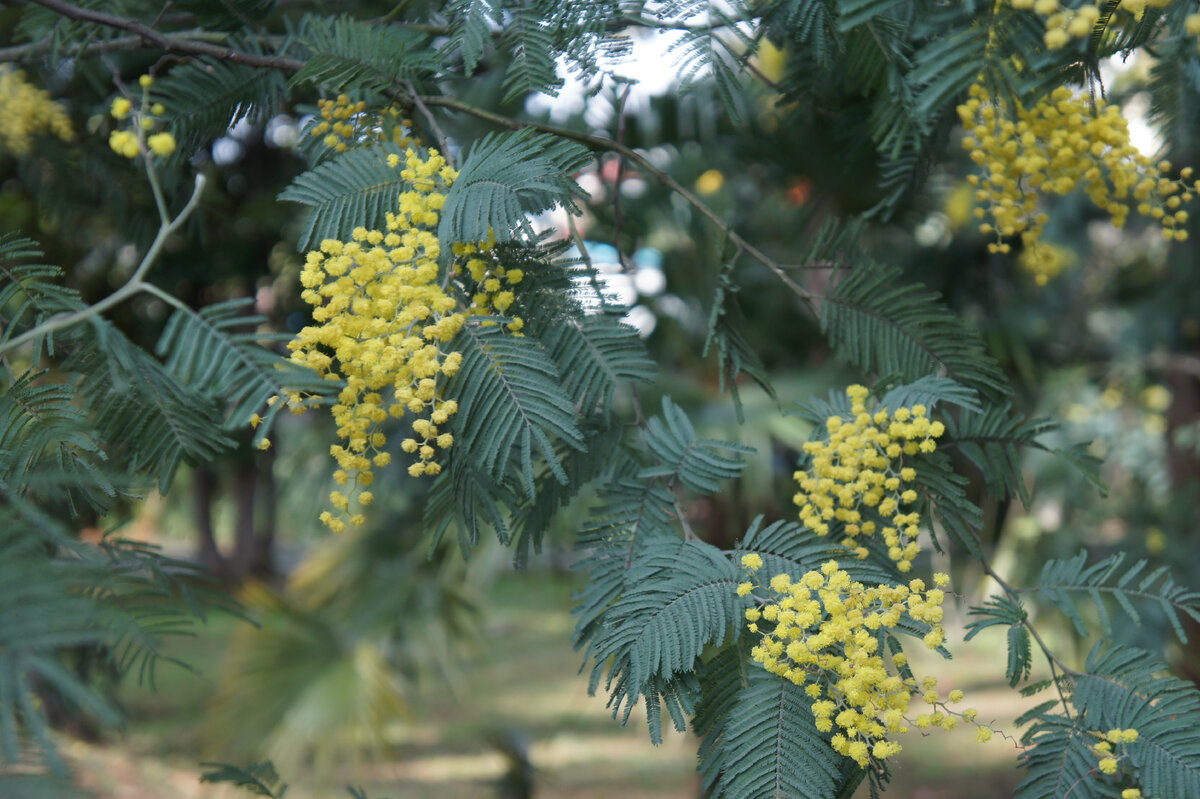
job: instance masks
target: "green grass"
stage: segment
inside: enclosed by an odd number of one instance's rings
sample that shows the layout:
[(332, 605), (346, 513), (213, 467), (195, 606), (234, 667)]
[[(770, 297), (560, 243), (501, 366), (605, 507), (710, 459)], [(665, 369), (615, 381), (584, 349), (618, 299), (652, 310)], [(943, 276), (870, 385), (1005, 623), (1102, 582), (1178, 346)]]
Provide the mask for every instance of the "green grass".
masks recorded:
[[(700, 795), (694, 768), (697, 741), (689, 734), (670, 734), (662, 746), (651, 746), (641, 716), (635, 715), (625, 729), (612, 719), (603, 696), (588, 697), (580, 657), (569, 645), (571, 583), (555, 576), (538, 574), (503, 578), (488, 592), (480, 642), (456, 678), (430, 680), (413, 703), (409, 719), (386, 728), (388, 757), (347, 768), (331, 786), (319, 787), (306, 783), (304, 774), (289, 774), (288, 799), (347, 796), (339, 784), (361, 785), (372, 799), (414, 799), (432, 796), (468, 799), (492, 798), (508, 763), (495, 742), (516, 741), (527, 750), (536, 770), (537, 799), (692, 799)], [(168, 652), (192, 665), (194, 672), (163, 664), (157, 674), (157, 690), (129, 683), (119, 695), (130, 720), (124, 733), (103, 745), (67, 744), (67, 751), (79, 770), (79, 784), (98, 799), (223, 799), (249, 795), (198, 782), (203, 744), (199, 727), (220, 673), (221, 654), (233, 630), (244, 621), (216, 615), (196, 635), (173, 641)], [(970, 729), (904, 736), (905, 751), (897, 759), (891, 796), (925, 799), (998, 799), (1010, 796), (1017, 779), (1015, 746), (998, 737), (985, 746), (976, 743)], [(1011, 720), (1028, 704), (1003, 684), (994, 640), (955, 647), (955, 661), (946, 664), (934, 655), (912, 653), (917, 671), (945, 676), (942, 688), (962, 687), (984, 720), (994, 718), (1011, 731)], [(252, 761), (256, 753), (245, 753), (242, 762)]]

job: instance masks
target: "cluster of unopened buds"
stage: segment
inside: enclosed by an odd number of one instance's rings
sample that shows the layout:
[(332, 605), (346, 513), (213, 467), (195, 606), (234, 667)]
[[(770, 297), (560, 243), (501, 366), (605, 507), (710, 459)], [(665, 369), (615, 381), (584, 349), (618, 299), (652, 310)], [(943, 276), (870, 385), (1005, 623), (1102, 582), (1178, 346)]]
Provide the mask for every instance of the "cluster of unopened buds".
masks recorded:
[[(836, 560), (827, 562), (818, 570), (810, 570), (794, 581), (789, 573), (776, 574), (764, 586), (753, 575), (764, 566), (761, 554), (749, 553), (740, 562), (752, 577), (738, 586), (737, 595), (751, 598), (754, 604), (745, 611), (749, 631), (760, 636), (750, 656), (771, 673), (802, 687), (810, 698), (816, 729), (831, 735), (831, 748), (862, 766), (877, 765), (900, 752), (902, 745), (888, 736), (932, 728), (955, 729), (962, 721), (976, 725), (976, 739), (987, 742), (993, 734), (990, 726), (976, 722), (977, 710), (955, 711), (948, 706), (963, 701), (963, 691), (955, 689), (942, 698), (935, 678), (916, 679), (901, 651), (886, 660), (879, 650), (879, 631), (900, 627), (925, 627), (924, 644), (934, 650), (944, 645), (943, 604), (948, 575), (935, 573), (933, 589), (917, 578), (907, 584), (870, 586), (854, 581)], [(911, 702), (918, 695), (930, 710), (913, 714)]]
[(114, 99), (110, 108), (111, 117), (119, 121), (130, 120), (130, 127), (116, 129), (110, 134), (109, 143), (112, 150), (124, 157), (132, 159), (146, 152), (162, 157), (171, 155), (176, 149), (176, 140), (169, 131), (152, 132), (161, 124), (165, 108), (161, 103), (150, 103), (149, 93), (154, 81), (150, 75), (142, 75), (138, 81), (143, 91), (136, 107), (128, 97), (120, 96)]
[(1021, 263), (1041, 285), (1060, 272), (1068, 261), (1060, 250), (1040, 241), (1048, 216), (1038, 205), (1041, 195), (1065, 195), (1082, 188), (1093, 203), (1108, 213), (1114, 226), (1123, 227), (1131, 210), (1158, 221), (1167, 239), (1186, 241), (1188, 213), (1183, 207), (1200, 191), (1200, 181), (1194, 181), (1190, 166), (1174, 177), (1171, 163), (1164, 160), (1156, 163), (1132, 145), (1129, 129), (1117, 106), (1065, 87), (1058, 87), (1029, 108), (1017, 105), (1014, 113), (1003, 103), (993, 99), (981, 81), (971, 87), (968, 100), (957, 108), (965, 133), (962, 144), (983, 174), (967, 176), (980, 204), (975, 210), (983, 234), (996, 236), (988, 249), (995, 253), (1009, 253), (1012, 239), (1018, 236), (1023, 246)]
[(340, 94), (334, 99), (319, 99), (318, 104), (321, 119), (310, 128), (310, 135), (321, 140), (328, 147), (338, 152), (344, 152), (366, 141), (377, 142), (389, 141), (404, 148), (415, 143), (406, 131), (411, 127), (411, 121), (401, 118), (400, 112), (393, 105), (379, 111), (370, 111), (365, 101), (352, 101), (346, 94)]
[(868, 388), (854, 384), (846, 389), (851, 405), (850, 417), (830, 416), (825, 423), (826, 439), (807, 442), (803, 448), (809, 459), (809, 467), (793, 474), (801, 490), (793, 496), (802, 522), (817, 535), (827, 535), (838, 522), (844, 535), (841, 544), (862, 560), (870, 553), (858, 538), (879, 533), (899, 571), (908, 572), (918, 552), (919, 514), (908, 509), (919, 497), (913, 487), (917, 472), (902, 459), (936, 451), (936, 441), (946, 430), (942, 422), (930, 420), (926, 406), (918, 405), (907, 408), (867, 410)]

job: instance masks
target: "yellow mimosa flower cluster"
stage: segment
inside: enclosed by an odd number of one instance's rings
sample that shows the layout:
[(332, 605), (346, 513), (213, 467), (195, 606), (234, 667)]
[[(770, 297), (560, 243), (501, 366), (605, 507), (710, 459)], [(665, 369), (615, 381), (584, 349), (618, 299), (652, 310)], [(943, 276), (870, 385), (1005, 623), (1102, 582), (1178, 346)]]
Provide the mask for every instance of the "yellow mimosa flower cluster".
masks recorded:
[[(934, 677), (917, 680), (906, 668), (907, 660), (901, 652), (891, 657), (891, 672), (879, 648), (879, 629), (895, 629), (904, 619), (929, 626), (923, 643), (934, 650), (944, 643), (943, 614), (944, 588), (950, 580), (946, 574), (934, 574), (935, 588), (929, 588), (918, 578), (905, 585), (869, 587), (853, 580), (837, 561), (828, 561), (818, 570), (810, 570), (794, 582), (788, 573), (776, 574), (765, 586), (746, 581), (737, 587), (740, 597), (759, 591), (766, 597), (754, 596), (757, 606), (745, 610), (749, 631), (761, 636), (750, 655), (768, 671), (806, 689), (818, 731), (835, 733), (830, 741), (834, 750), (866, 768), (901, 752), (901, 745), (888, 736), (931, 727), (954, 729), (961, 720), (974, 721), (975, 711), (953, 712), (946, 705), (962, 701), (963, 693), (954, 689), (943, 701)], [(742, 566), (752, 573), (762, 566), (761, 556), (753, 552), (742, 559)], [(913, 716), (909, 708), (916, 695), (930, 706), (930, 711)]]
[(412, 126), (410, 121), (400, 119), (400, 111), (393, 106), (383, 111), (373, 113), (367, 111), (367, 104), (363, 101), (353, 102), (344, 94), (339, 94), (335, 100), (318, 99), (321, 120), (311, 128), (312, 137), (321, 137), (324, 144), (338, 152), (344, 152), (365, 140), (376, 142), (390, 141), (406, 148), (415, 142), (405, 131)]
[[(1118, 752), (1114, 752), (1114, 745), (1136, 742), (1140, 736), (1136, 729), (1130, 728), (1128, 729), (1113, 729), (1106, 732), (1093, 732), (1089, 734), (1103, 739), (1091, 746), (1092, 752), (1099, 760), (1097, 768), (1106, 775), (1111, 775), (1117, 772), (1120, 761), (1124, 756)], [(1137, 796), (1141, 796), (1139, 791)]]
[(1165, 160), (1155, 164), (1131, 143), (1129, 129), (1119, 107), (1060, 86), (1028, 109), (1017, 105), (1015, 118), (1004, 104), (993, 100), (981, 82), (970, 87), (968, 100), (957, 109), (966, 133), (961, 143), (984, 174), (968, 176), (981, 206), (975, 209), (982, 233), (995, 235), (996, 241), (988, 246), (991, 252), (1008, 253), (1012, 247), (1006, 240), (1019, 235), (1027, 253), (1025, 266), (1043, 284), (1062, 267), (1055, 250), (1038, 245), (1048, 216), (1038, 208), (1040, 194), (1066, 195), (1082, 187), (1094, 204), (1106, 211), (1117, 228), (1124, 225), (1131, 209), (1160, 221), (1166, 238), (1185, 241), (1188, 213), (1180, 206), (1192, 200), (1200, 182), (1189, 183), (1192, 168), (1182, 169), (1179, 180), (1170, 178), (1171, 164)]
[(73, 136), (70, 120), (64, 107), (51, 99), (49, 93), (27, 82), (24, 72), (2, 65), (0, 69), (0, 103), (4, 110), (0, 117), (0, 145), (15, 156), (20, 156), (29, 152), (34, 135), (50, 134), (69, 142)]
[[(456, 173), (434, 149), (424, 157), (411, 148), (406, 151), (401, 174), (411, 188), (399, 194), (397, 212), (387, 214), (386, 231), (355, 228), (351, 241), (324, 240), (318, 249), (308, 253), (301, 277), (303, 299), (313, 306), (314, 324), (304, 328), (290, 344), (293, 360), (345, 385), (331, 410), (343, 442), (330, 449), (339, 466), (334, 479), (349, 489), (333, 491), (329, 500), (338, 513), (324, 512), (320, 519), (335, 532), (364, 521), (362, 513), (350, 513), (350, 503), (369, 504), (374, 467), (386, 466), (391, 460), (380, 425), (389, 418), (415, 417), (410, 426), (412, 435), (403, 440), (401, 450), (416, 457), (407, 470), (414, 476), (439, 474), (441, 467), (435, 455), (453, 444), (453, 436), (441, 429), (458, 409), (457, 401), (442, 398), (442, 383), (459, 369), (463, 356), (444, 347), (462, 327), (465, 317), (455, 298), (438, 280), (439, 243), (436, 233), (440, 210)], [(393, 154), (388, 164), (399, 169), (402, 160)]]
[[(1076, 40), (1082, 40), (1091, 37), (1101, 16), (1100, 3), (1085, 4), (1077, 8), (1066, 7), (1058, 0), (1008, 0), (1008, 4), (1015, 10), (1032, 11), (1043, 18), (1045, 25), (1044, 42), (1049, 49), (1061, 49)], [(1147, 8), (1166, 8), (1171, 0), (1123, 0), (1118, 8), (1131, 14), (1135, 21), (1140, 21)], [(1111, 16), (1106, 23), (1110, 26), (1114, 21)]]
[(170, 132), (163, 131), (151, 133), (160, 122), (166, 108), (160, 103), (149, 103), (149, 91), (154, 79), (149, 75), (143, 75), (138, 81), (143, 90), (139, 106), (135, 108), (133, 102), (125, 96), (119, 96), (112, 101), (110, 115), (117, 120), (131, 119), (131, 128), (113, 130), (108, 142), (113, 151), (124, 157), (132, 159), (145, 152), (162, 157), (168, 156), (176, 150), (176, 140)]
[(929, 420), (925, 406), (918, 405), (908, 408), (867, 410), (868, 389), (860, 385), (850, 385), (846, 392), (851, 402), (851, 420), (832, 415), (826, 422), (827, 440), (806, 442), (804, 449), (811, 459), (809, 468), (793, 474), (801, 489), (794, 497), (802, 523), (819, 535), (828, 535), (833, 521), (840, 522), (845, 537), (841, 543), (860, 558), (865, 558), (869, 551), (857, 540), (859, 536), (881, 533), (891, 558), (902, 572), (908, 572), (918, 552), (919, 513), (905, 511), (918, 497), (913, 487), (916, 470), (903, 464), (903, 457), (933, 452), (945, 428), (941, 422)]

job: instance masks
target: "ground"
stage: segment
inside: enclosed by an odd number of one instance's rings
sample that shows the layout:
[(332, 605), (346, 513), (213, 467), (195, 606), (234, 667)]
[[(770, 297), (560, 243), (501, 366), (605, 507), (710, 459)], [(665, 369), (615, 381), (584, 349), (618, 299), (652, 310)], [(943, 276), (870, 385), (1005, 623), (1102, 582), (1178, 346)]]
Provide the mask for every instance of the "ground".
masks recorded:
[[(570, 646), (569, 580), (551, 575), (513, 575), (495, 585), (484, 627), (484, 644), (465, 667), (460, 688), (452, 692), (433, 684), (414, 705), (410, 720), (388, 730), (391, 751), (385, 761), (360, 764), (339, 777), (336, 784), (318, 788), (293, 773), (287, 799), (347, 796), (341, 786), (348, 782), (362, 787), (371, 799), (414, 799), (432, 796), (467, 799), (497, 797), (496, 781), (505, 771), (505, 760), (491, 740), (507, 740), (526, 745), (534, 768), (537, 799), (694, 799), (700, 795), (694, 768), (696, 741), (690, 734), (669, 734), (662, 746), (651, 746), (641, 718), (634, 717), (624, 729), (612, 719), (602, 696), (588, 696), (585, 676), (577, 674), (581, 658)], [(213, 618), (197, 637), (176, 641), (172, 653), (193, 664), (196, 674), (166, 665), (159, 670), (157, 691), (131, 683), (121, 693), (130, 720), (124, 733), (101, 744), (66, 742), (65, 749), (77, 771), (80, 794), (103, 799), (221, 799), (249, 795), (200, 782), (198, 725), (218, 672), (221, 652), (238, 619)], [(906, 736), (889, 795), (909, 799), (997, 799), (1010, 796), (1019, 776), (1014, 742), (998, 737), (984, 746), (975, 741), (970, 729)], [(1013, 731), (1012, 719), (1028, 705), (1003, 683), (1001, 643), (981, 637), (968, 645), (958, 645), (952, 665), (921, 657), (918, 662), (947, 677), (942, 689), (962, 688), (982, 719), (996, 719), (1002, 727)]]

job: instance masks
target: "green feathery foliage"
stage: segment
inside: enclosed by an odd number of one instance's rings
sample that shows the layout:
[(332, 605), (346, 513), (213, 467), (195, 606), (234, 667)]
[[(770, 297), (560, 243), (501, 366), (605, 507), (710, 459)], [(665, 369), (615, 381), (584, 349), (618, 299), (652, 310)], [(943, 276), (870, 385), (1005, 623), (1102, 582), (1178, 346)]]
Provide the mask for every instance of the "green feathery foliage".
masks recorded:
[[(1146, 797), (1192, 796), (1200, 792), (1200, 744), (1192, 732), (1200, 722), (1200, 695), (1193, 684), (1165, 675), (1165, 665), (1155, 654), (1134, 648), (1115, 646), (1106, 649), (1098, 645), (1089, 654), (1083, 672), (1072, 677), (1074, 716), (1044, 711), (1035, 715), (1025, 739), (1033, 745), (1022, 751), (1021, 760), (1028, 774), (1017, 788), (1016, 799), (1056, 799), (1066, 795), (1098, 798), (1113, 796), (1113, 789), (1122, 785), (1138, 786)], [(1091, 748), (1102, 740), (1108, 730), (1136, 729), (1138, 740), (1118, 745), (1124, 755), (1115, 774), (1108, 777), (1097, 770), (1098, 755)]]
[(575, 407), (560, 387), (558, 374), (553, 362), (535, 339), (513, 337), (495, 320), (482, 320), (467, 323), (450, 346), (463, 353), (463, 363), (451, 383), (451, 391), (461, 406), (472, 411), (456, 419), (454, 459), (463, 458), (473, 461), (497, 480), (509, 469), (510, 455), (518, 457), (520, 480), (530, 498), (535, 495), (534, 452), (538, 452), (561, 483), (568, 480), (555, 451), (553, 438), (578, 448), (583, 446), (582, 437), (577, 427)]
[(565, 316), (545, 325), (540, 340), (562, 376), (562, 389), (577, 405), (585, 418), (597, 412), (606, 423), (610, 419), (614, 392), (621, 383), (652, 383), (656, 375), (656, 365), (649, 357), (635, 330), (622, 322), (615, 314), (603, 313), (577, 317)]
[(967, 327), (941, 303), (938, 295), (924, 290), (920, 285), (902, 281), (900, 269), (863, 262), (845, 275), (822, 303), (821, 326), (835, 350), (848, 361), (866, 371), (911, 381), (930, 374), (943, 374), (990, 397), (1005, 396), (1009, 390), (1002, 372), (984, 348), (977, 332)]
[(964, 640), (969, 641), (985, 629), (996, 626), (1007, 625), (1007, 652), (1006, 675), (1011, 687), (1015, 688), (1028, 678), (1032, 668), (1032, 645), (1028, 630), (1024, 625), (1028, 615), (1019, 600), (1005, 596), (992, 596), (984, 605), (971, 607), (967, 615), (978, 617), (968, 624)]
[[(745, 604), (735, 593), (740, 574), (719, 549), (698, 541), (660, 540), (644, 547), (627, 570), (625, 589), (606, 610), (604, 622), (589, 629), (590, 634), (576, 643), (584, 648), (585, 658), (594, 660), (588, 689), (593, 692), (604, 682), (614, 716), (626, 721), (633, 708), (644, 697), (649, 705), (651, 687), (661, 700), (678, 695), (672, 678), (694, 671), (696, 660), (708, 645), (720, 646), (727, 638), (738, 636)], [(661, 730), (651, 719), (650, 734), (654, 741), (661, 741)]]
[(705, 789), (716, 797), (784, 796), (808, 799), (828, 799), (837, 795), (844, 780), (840, 758), (830, 747), (827, 738), (816, 730), (810, 706), (812, 702), (800, 686), (774, 677), (756, 665), (745, 665), (748, 656), (741, 656), (733, 646), (711, 660), (702, 672), (702, 683), (711, 689), (697, 705), (696, 732), (704, 737), (701, 744), (701, 773)]
[(440, 241), (457, 242), (487, 241), (491, 235), (499, 242), (518, 240), (533, 241), (537, 238), (525, 214), (535, 214), (561, 204), (571, 213), (577, 212), (575, 201), (584, 195), (570, 175), (591, 161), (587, 150), (574, 142), (525, 129), (511, 134), (488, 134), (472, 146), (458, 175), (446, 197), (438, 232)]
[(1081, 637), (1088, 637), (1089, 631), (1072, 595), (1086, 595), (1090, 600), (1103, 635), (1110, 638), (1115, 634), (1105, 598), (1110, 599), (1136, 624), (1141, 623), (1141, 616), (1135, 603), (1148, 603), (1163, 614), (1181, 641), (1187, 643), (1188, 637), (1179, 617), (1181, 613), (1195, 622), (1200, 622), (1200, 593), (1179, 585), (1169, 574), (1169, 565), (1164, 565), (1142, 574), (1149, 562), (1141, 558), (1125, 569), (1125, 553), (1120, 552), (1088, 566), (1088, 552), (1080, 551), (1075, 557), (1068, 559), (1049, 559), (1043, 566), (1038, 584), (1030, 590), (1050, 602), (1068, 617)]
[[(258, 332), (264, 317), (242, 313), (253, 306), (252, 298), (210, 305), (198, 312), (181, 308), (169, 319), (156, 347), (156, 353), (165, 359), (164, 369), (195, 394), (215, 400), (225, 430), (237, 430), (249, 425), (251, 415), (262, 409), (271, 397), (281, 397), (289, 392), (299, 392), (321, 397), (335, 392), (338, 386), (295, 364), (263, 344), (285, 340), (286, 336)], [(255, 439), (259, 442), (269, 432), (273, 419), (285, 405), (278, 401), (265, 411)]]
[(708, 321), (708, 331), (701, 356), (706, 358), (715, 343), (721, 391), (729, 390), (739, 423), (744, 422), (744, 410), (737, 384), (737, 378), (742, 374), (746, 374), (754, 380), (778, 403), (778, 396), (766, 370), (759, 357), (742, 333), (744, 323), (737, 299), (738, 287), (732, 276), (733, 264), (732, 260), (719, 272)]
[[(177, 140), (181, 152), (188, 156), (223, 135), (230, 128), (242, 120), (257, 124), (264, 122), (282, 110), (286, 89), (285, 79), (278, 71), (258, 69), (226, 60), (202, 58), (172, 70), (153, 86), (152, 99), (163, 104), (165, 112), (163, 116)], [(234, 45), (249, 52), (256, 52), (253, 38), (243, 42), (235, 40)]]
[(299, 43), (310, 51), (303, 67), (293, 75), (290, 82), (292, 86), (310, 83), (339, 92), (365, 91), (389, 95), (398, 81), (419, 81), (431, 76), (438, 64), (427, 44), (426, 35), (412, 31), (388, 26), (371, 25), (349, 17), (325, 18), (307, 15), (302, 22)]
[(389, 154), (404, 155), (398, 146), (384, 143), (369, 147), (352, 148), (300, 175), (279, 196), (280, 200), (298, 203), (312, 208), (297, 242), (299, 251), (310, 250), (327, 237), (346, 241), (355, 227), (362, 226), (372, 229), (385, 229), (386, 214), (395, 210), (397, 197), (407, 186), (398, 169), (388, 166), (387, 158)]

